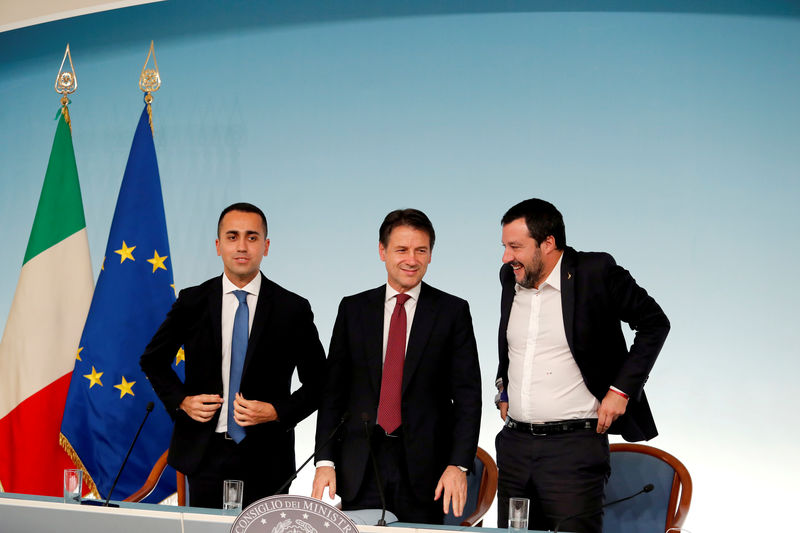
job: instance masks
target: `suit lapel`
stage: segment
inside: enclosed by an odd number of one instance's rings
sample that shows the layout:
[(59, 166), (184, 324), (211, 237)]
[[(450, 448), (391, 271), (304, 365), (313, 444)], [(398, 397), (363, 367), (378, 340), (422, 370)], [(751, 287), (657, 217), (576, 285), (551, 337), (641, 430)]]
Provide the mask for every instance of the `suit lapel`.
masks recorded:
[(222, 279), (220, 275), (214, 282), (208, 296), (208, 303), (212, 325), (213, 350), (211, 353), (217, 363), (215, 367), (221, 369), (222, 346), (221, 331), (222, 290)]
[(271, 283), (262, 273), (261, 276), (261, 286), (259, 291), (253, 323), (249, 334), (248, 345), (242, 375), (247, 375), (247, 367), (253, 356), (255, 349), (258, 344), (266, 325), (273, 306), (273, 294), (274, 290)]
[(506, 335), (511, 309), (515, 294), (515, 289), (516, 281), (511, 266), (507, 264), (502, 267), (500, 276), (502, 289), (501, 298), (501, 321), (499, 330), (500, 332), (500, 341), (504, 346), (506, 342)]
[(385, 298), (385, 285), (370, 291), (367, 295), (364, 308), (360, 317), (364, 342), (364, 356), (369, 369), (370, 380), (375, 390), (379, 395), (381, 381), (383, 361), (383, 330)]
[(573, 341), (575, 306), (575, 283), (576, 265), (575, 261), (574, 250), (569, 247), (565, 247), (561, 265), (561, 290), (562, 310), (565, 332), (569, 348), (574, 355), (575, 352)]
[(405, 391), (411, 379), (423, 356), (423, 352), (431, 333), (435, 319), (436, 301), (430, 287), (423, 282), (420, 294), (416, 307), (413, 321), (407, 344), (403, 372), (403, 378), (402, 391)]

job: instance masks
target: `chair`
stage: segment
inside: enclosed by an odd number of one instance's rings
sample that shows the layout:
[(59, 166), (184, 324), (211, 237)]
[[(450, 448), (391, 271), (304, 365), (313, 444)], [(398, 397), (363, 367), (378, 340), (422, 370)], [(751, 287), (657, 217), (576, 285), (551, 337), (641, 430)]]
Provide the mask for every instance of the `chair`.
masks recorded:
[[(127, 502), (140, 502), (152, 493), (159, 481), (167, 465), (168, 450), (166, 450), (156, 462), (142, 487), (134, 493), (123, 500)], [(179, 506), (186, 506), (186, 481), (183, 473), (176, 471), (177, 489), (177, 500)]]
[(468, 492), (462, 517), (456, 517), (451, 513), (444, 515), (444, 525), (472, 526), (481, 527), (483, 517), (492, 505), (497, 491), (498, 471), (495, 461), (486, 451), (478, 447), (472, 471), (467, 474)]
[(606, 489), (605, 498), (607, 502), (633, 494), (640, 490), (646, 485), (653, 484), (654, 488), (651, 492), (640, 495), (630, 500), (605, 508), (604, 530), (619, 533), (662, 533), (668, 529), (682, 527), (688, 513), (691, 501), (692, 485), (691, 477), (685, 466), (676, 458), (667, 452), (647, 445), (624, 443), (610, 444), (611, 472)]

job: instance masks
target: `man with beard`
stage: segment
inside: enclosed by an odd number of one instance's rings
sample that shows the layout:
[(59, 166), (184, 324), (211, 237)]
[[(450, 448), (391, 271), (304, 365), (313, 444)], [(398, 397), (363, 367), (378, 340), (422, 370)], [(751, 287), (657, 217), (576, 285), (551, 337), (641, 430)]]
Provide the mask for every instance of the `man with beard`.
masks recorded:
[[(557, 522), (573, 515), (586, 514), (562, 523), (563, 530), (579, 532), (601, 532), (605, 484), (610, 472), (607, 433), (621, 434), (628, 441), (648, 440), (658, 435), (643, 388), (669, 330), (669, 321), (659, 306), (609, 254), (580, 252), (566, 246), (563, 215), (549, 202), (531, 198), (510, 208), (502, 218), (503, 267), (499, 273), (502, 287), (497, 401), (505, 426), (495, 438), (499, 471), (498, 496), (498, 527), (507, 527), (509, 497), (526, 497), (532, 499), (530, 529), (551, 530)], [(621, 329), (622, 320), (637, 332), (629, 349)]]
[[(331, 497), (340, 494), (344, 510), (381, 508), (380, 483), (388, 507), (402, 522), (441, 523), (445, 512), (461, 517), (467, 496), (466, 469), (474, 463), (480, 424), (481, 402), (480, 368), (468, 303), (422, 282), (430, 261), (436, 233), (427, 215), (413, 208), (389, 212), (379, 229), (379, 254), (388, 274), (387, 284), (342, 299), (330, 342), (327, 382), (317, 420), (316, 446), (320, 447), (342, 422), (340, 438), (319, 450), (312, 496), (321, 499), (326, 486)], [(373, 452), (376, 471), (368, 464)]]

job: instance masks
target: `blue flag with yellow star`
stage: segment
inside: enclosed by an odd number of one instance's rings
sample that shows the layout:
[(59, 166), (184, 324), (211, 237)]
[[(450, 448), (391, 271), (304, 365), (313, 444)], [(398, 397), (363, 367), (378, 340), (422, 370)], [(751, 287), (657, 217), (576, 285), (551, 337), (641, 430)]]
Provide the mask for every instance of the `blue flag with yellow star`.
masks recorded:
[[(94, 497), (106, 498), (150, 402), (155, 404), (112, 495), (113, 500), (122, 500), (140, 488), (154, 464), (169, 445), (172, 422), (139, 366), (139, 358), (176, 298), (159, 173), (148, 111), (146, 106), (137, 126), (114, 213), (104, 259), (82, 335), (68, 394), (61, 427), (61, 443), (81, 470)], [(175, 471), (169, 468), (164, 473), (158, 486), (146, 501), (159, 502), (175, 492)], [(182, 351), (175, 355), (178, 374), (183, 377)]]

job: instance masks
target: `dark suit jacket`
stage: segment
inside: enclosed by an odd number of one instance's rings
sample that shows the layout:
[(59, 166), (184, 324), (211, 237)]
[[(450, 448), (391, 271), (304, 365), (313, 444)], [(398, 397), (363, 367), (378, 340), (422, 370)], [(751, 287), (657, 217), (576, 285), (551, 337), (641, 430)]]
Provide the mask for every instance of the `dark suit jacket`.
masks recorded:
[[(668, 333), (670, 324), (659, 305), (637, 284), (628, 271), (617, 265), (609, 253), (579, 252), (566, 246), (563, 254), (561, 268), (561, 294), (564, 325), (567, 341), (589, 391), (601, 402), (612, 385), (628, 394), (630, 398), (625, 414), (612, 424), (609, 432), (619, 434), (627, 441), (649, 440), (658, 434), (643, 388)], [(508, 388), (508, 347), (506, 335), (510, 312), (515, 293), (515, 278), (510, 265), (504, 265), (499, 272), (502, 288), (498, 378), (503, 379), (503, 387)], [(621, 321), (628, 323), (636, 332), (632, 346), (628, 349), (621, 327)]]
[[(245, 442), (257, 440), (263, 448), (260, 458), (277, 482), (275, 489), (294, 472), (294, 426), (317, 409), (324, 368), (324, 354), (307, 300), (280, 287), (262, 275), (261, 286), (249, 338), (240, 389), (245, 398), (272, 403), (278, 414), (278, 421), (246, 427)], [(203, 468), (202, 458), (216, 427), (222, 409), (207, 423), (196, 422), (178, 407), (183, 399), (192, 394), (223, 394), (221, 321), (222, 287), (221, 275), (200, 285), (183, 290), (141, 357), (140, 364), (157, 394), (174, 420), (174, 429), (168, 457), (169, 464), (185, 474), (192, 475)], [(177, 351), (183, 344), (185, 352), (185, 383), (181, 382), (171, 366)], [(296, 367), (302, 386), (291, 394), (292, 375)]]
[[(418, 499), (432, 499), (437, 482), (447, 465), (472, 466), (476, 452), (481, 414), (481, 387), (479, 363), (468, 302), (423, 283), (407, 345), (402, 388), (402, 430), (411, 484)], [(331, 460), (336, 463), (337, 491), (344, 500), (353, 500), (361, 484), (369, 458), (362, 415), (368, 417), (370, 426), (375, 425), (381, 385), (385, 290), (384, 286), (344, 298), (340, 305), (332, 336), (328, 360), (328, 380), (318, 416), (316, 440), (320, 446), (347, 412), (350, 416), (340, 437), (316, 455), (317, 460)]]

